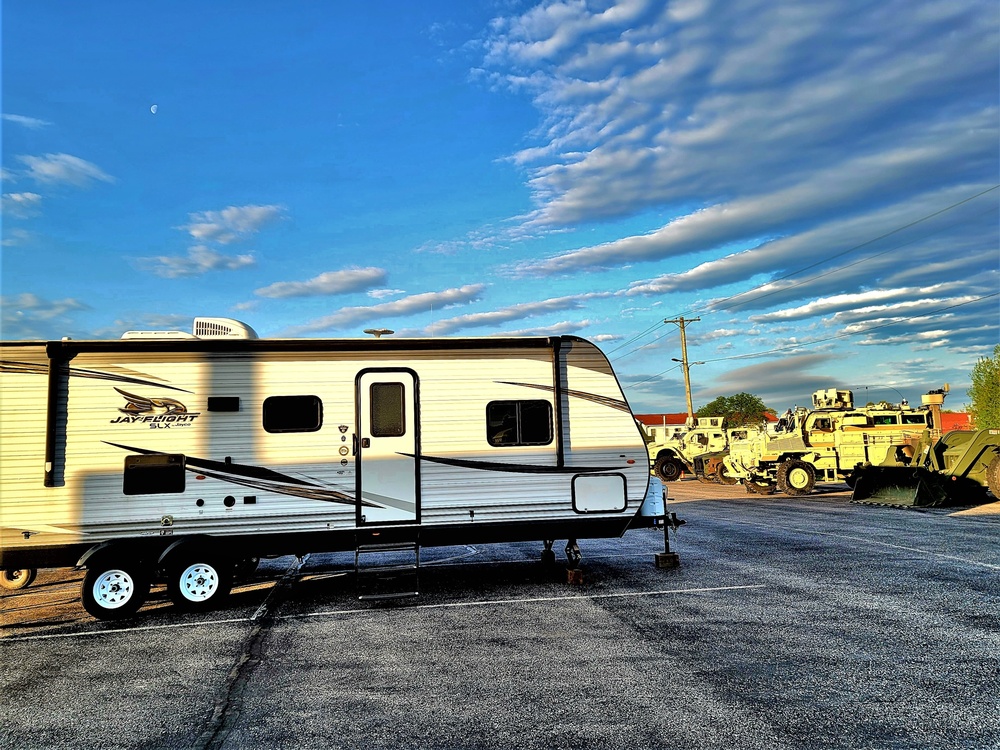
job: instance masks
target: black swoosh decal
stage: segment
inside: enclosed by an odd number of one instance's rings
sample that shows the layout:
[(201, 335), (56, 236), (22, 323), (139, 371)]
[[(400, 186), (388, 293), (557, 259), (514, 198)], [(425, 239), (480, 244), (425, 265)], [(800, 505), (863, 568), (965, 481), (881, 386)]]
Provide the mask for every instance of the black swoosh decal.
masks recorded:
[[(90, 379), (105, 380), (136, 385), (149, 386), (188, 393), (192, 393), (192, 391), (173, 386), (154, 380), (148, 380), (134, 377), (87, 369), (70, 367), (68, 371), (69, 376)], [(46, 375), (49, 371), (48, 365), (44, 365), (14, 361), (0, 361), (0, 371), (7, 372)]]
[[(617, 410), (632, 413), (627, 403), (623, 400), (572, 389), (564, 389), (562, 392), (570, 396), (600, 404)], [(494, 381), (501, 384), (505, 384), (541, 390), (550, 393), (554, 393), (554, 387), (546, 385), (514, 382), (510, 381)]]
[[(513, 473), (536, 474), (571, 474), (616, 471), (621, 471), (623, 467), (597, 467), (593, 466), (581, 467), (563, 466), (565, 467), (522, 464), (504, 462), (482, 461), (420, 455), (420, 460), (446, 465), (477, 470)], [(402, 453), (398, 455), (416, 458), (415, 454)]]
[[(344, 504), (355, 505), (357, 500), (351, 494), (331, 489), (262, 467), (224, 462), (185, 456), (185, 468), (193, 473), (199, 474), (230, 483), (273, 493)], [(163, 455), (162, 451), (149, 450), (105, 441), (106, 444), (128, 451), (145, 455)], [(382, 507), (376, 504), (362, 499), (361, 504), (367, 507)]]

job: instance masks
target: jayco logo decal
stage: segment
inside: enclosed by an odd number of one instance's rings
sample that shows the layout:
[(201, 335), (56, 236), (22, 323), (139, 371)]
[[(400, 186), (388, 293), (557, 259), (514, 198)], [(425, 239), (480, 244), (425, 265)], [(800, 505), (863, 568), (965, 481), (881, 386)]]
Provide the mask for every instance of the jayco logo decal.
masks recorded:
[(114, 388), (126, 401), (125, 407), (118, 408), (122, 415), (112, 420), (111, 424), (145, 424), (151, 429), (164, 429), (189, 426), (201, 414), (197, 412), (189, 412), (186, 406), (180, 401), (170, 398), (155, 398), (136, 395)]

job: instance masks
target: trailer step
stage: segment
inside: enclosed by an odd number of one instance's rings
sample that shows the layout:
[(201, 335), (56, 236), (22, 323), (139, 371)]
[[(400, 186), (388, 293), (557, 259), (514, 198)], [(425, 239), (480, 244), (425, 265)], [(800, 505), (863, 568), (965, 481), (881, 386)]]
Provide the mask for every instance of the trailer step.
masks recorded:
[[(420, 547), (418, 542), (393, 542), (381, 544), (358, 544), (355, 550), (355, 568), (359, 601), (375, 601), (408, 598), (419, 596)], [(366, 563), (370, 560), (372, 564), (362, 564), (363, 558), (367, 558)]]

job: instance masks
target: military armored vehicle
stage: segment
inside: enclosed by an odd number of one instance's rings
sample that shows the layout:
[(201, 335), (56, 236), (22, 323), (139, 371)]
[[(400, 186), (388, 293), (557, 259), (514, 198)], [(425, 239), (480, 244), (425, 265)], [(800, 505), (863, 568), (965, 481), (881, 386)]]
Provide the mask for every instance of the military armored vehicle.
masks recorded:
[(885, 403), (855, 408), (852, 391), (832, 388), (814, 392), (812, 409), (799, 408), (789, 417), (783, 418), (775, 435), (763, 430), (747, 435), (746, 439), (732, 441), (724, 463), (729, 474), (743, 482), (749, 492), (769, 494), (777, 489), (788, 495), (805, 495), (810, 493), (818, 482), (846, 481), (850, 486), (859, 467), (881, 464), (887, 455), (933, 426), (932, 411), (925, 406), (913, 408)]
[(696, 419), (694, 426), (688, 432), (665, 439), (659, 437), (657, 428), (643, 427), (647, 437), (647, 448), (652, 468), (652, 473), (663, 481), (675, 481), (685, 472), (694, 473), (694, 461), (697, 456), (722, 451), (727, 447), (727, 438), (723, 426), (723, 417), (703, 417)]

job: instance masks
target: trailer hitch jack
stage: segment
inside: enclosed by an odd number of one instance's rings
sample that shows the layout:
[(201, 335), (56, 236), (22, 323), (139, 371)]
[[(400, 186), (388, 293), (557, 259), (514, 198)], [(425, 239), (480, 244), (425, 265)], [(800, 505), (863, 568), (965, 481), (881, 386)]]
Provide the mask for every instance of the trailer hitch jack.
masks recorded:
[(664, 569), (680, 567), (679, 554), (670, 550), (670, 531), (676, 533), (680, 526), (684, 525), (687, 522), (678, 518), (675, 512), (666, 512), (663, 516), (664, 552), (655, 554), (655, 564), (657, 568)]

